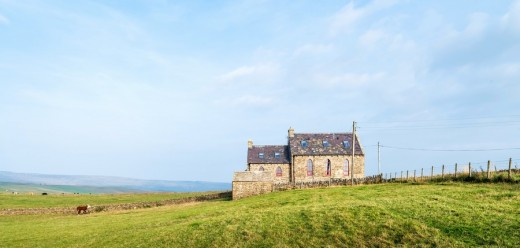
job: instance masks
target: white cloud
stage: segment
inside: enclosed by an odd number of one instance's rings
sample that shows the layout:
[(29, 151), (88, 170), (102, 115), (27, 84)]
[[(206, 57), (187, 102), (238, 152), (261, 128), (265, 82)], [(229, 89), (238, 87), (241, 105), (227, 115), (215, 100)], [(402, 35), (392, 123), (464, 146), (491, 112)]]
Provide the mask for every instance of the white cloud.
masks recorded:
[(469, 18), (470, 20), (464, 31), (464, 35), (472, 37), (482, 35), (480, 34), (484, 33), (489, 25), (489, 17), (487, 14), (483, 13), (472, 13)]
[(373, 13), (396, 4), (397, 0), (378, 0), (380, 1), (375, 1), (366, 6), (362, 8), (356, 8), (353, 1), (346, 5), (338, 12), (333, 16), (331, 21), (330, 28), (330, 32), (334, 35), (343, 31), (351, 31), (359, 21), (363, 19), (368, 16), (372, 15)]
[(332, 51), (334, 47), (332, 44), (326, 44), (328, 45), (322, 44), (307, 44), (297, 48), (294, 53), (295, 56), (298, 56), (308, 54), (318, 55)]
[(276, 76), (279, 72), (279, 68), (277, 65), (269, 64), (258, 64), (260, 65), (248, 66), (242, 66), (224, 74), (220, 76), (220, 79), (225, 82), (233, 81), (238, 79), (247, 78), (251, 78), (256, 79), (260, 78), (265, 79), (270, 79)]
[(364, 46), (371, 46), (376, 45), (380, 41), (386, 37), (386, 35), (384, 31), (377, 29), (372, 29), (367, 31), (359, 37), (359, 42)]
[(10, 23), (10, 22), (8, 18), (0, 14), (0, 24), (4, 24), (6, 25)]
[(378, 73), (372, 73), (374, 74), (366, 73), (358, 73), (360, 74), (352, 73), (347, 73), (337, 76), (317, 76), (316, 78), (320, 85), (328, 88), (331, 87), (342, 87), (355, 88), (363, 86), (367, 86), (373, 83), (383, 80), (385, 76), (385, 73), (380, 72)]
[(509, 29), (513, 31), (520, 32), (520, 0), (516, 0), (511, 6), (508, 12), (503, 16), (501, 21), (503, 26), (507, 29)]
[(217, 105), (218, 104), (233, 106), (267, 106), (271, 105), (275, 102), (273, 98), (269, 97), (253, 95), (242, 95), (242, 96), (235, 98), (229, 99), (231, 98), (221, 99), (216, 101)]
[(341, 30), (349, 29), (360, 19), (367, 15), (367, 9), (356, 9), (354, 6), (354, 2), (350, 2), (350, 3), (343, 7), (332, 19), (331, 27), (330, 28), (332, 33), (335, 34)]

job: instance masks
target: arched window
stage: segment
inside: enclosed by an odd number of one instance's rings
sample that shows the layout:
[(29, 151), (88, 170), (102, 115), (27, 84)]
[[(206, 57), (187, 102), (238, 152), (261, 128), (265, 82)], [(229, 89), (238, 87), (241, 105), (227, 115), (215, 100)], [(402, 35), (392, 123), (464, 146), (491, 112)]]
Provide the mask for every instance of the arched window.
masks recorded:
[(349, 161), (347, 160), (345, 160), (343, 170), (343, 175), (345, 176), (349, 176)]
[(260, 166), (259, 171), (264, 171), (264, 167), (262, 166)]
[(282, 175), (282, 171), (281, 167), (277, 167), (276, 171), (276, 175), (277, 177), (281, 177)]
[(311, 159), (309, 159), (307, 163), (307, 176), (313, 176), (313, 164)]
[(331, 162), (328, 158), (327, 160), (326, 171), (326, 176), (330, 176), (331, 174)]

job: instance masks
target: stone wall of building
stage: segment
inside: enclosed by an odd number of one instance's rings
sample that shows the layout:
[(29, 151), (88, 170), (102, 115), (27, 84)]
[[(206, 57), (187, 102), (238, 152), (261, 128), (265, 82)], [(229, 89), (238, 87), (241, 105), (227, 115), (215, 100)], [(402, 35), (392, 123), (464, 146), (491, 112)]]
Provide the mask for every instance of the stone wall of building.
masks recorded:
[(273, 183), (271, 182), (249, 182), (233, 181), (232, 186), (233, 190), (232, 191), (232, 196), (233, 200), (241, 199), (242, 198), (256, 195), (268, 193), (272, 192), (272, 187)]
[(232, 196), (233, 200), (251, 196), (256, 195), (272, 192), (273, 179), (269, 171), (248, 171), (244, 172), (235, 172), (232, 184)]
[[(256, 164), (252, 163), (250, 164), (249, 165), (249, 170), (252, 171), (260, 171), (260, 168), (263, 167), (264, 171), (270, 173), (273, 182), (289, 182), (290, 178), (290, 165), (288, 164)], [(276, 174), (276, 170), (279, 166), (282, 170), (282, 176), (277, 176)]]
[[(295, 182), (301, 182), (318, 181), (327, 180), (331, 178), (351, 178), (352, 169), (351, 156), (347, 155), (320, 155), (318, 156), (294, 156), (293, 160), (295, 177)], [(364, 177), (364, 155), (356, 155), (354, 159), (354, 178), (360, 178)], [(309, 159), (311, 159), (313, 163), (313, 176), (307, 176), (307, 164)], [(344, 175), (344, 168), (345, 160), (349, 161), (349, 171), (348, 175)], [(330, 177), (326, 174), (328, 159), (331, 163), (331, 170)]]

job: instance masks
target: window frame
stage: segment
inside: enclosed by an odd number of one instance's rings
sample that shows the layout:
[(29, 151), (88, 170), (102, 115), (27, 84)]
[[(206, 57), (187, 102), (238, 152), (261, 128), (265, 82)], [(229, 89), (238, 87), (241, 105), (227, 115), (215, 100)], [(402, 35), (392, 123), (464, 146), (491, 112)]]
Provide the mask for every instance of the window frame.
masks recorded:
[(283, 171), (281, 167), (279, 165), (276, 169), (276, 177), (282, 177), (283, 175)]
[(343, 176), (350, 176), (350, 161), (347, 159), (345, 159), (343, 167)]
[(312, 159), (308, 159), (307, 164), (307, 176), (312, 176), (314, 175), (313, 170), (314, 172), (314, 167)]
[(330, 177), (332, 173), (331, 172), (332, 168), (330, 159), (327, 159), (326, 168), (325, 176), (329, 176)]
[(258, 154), (258, 158), (263, 159), (265, 158), (265, 154), (263, 152), (259, 152)]

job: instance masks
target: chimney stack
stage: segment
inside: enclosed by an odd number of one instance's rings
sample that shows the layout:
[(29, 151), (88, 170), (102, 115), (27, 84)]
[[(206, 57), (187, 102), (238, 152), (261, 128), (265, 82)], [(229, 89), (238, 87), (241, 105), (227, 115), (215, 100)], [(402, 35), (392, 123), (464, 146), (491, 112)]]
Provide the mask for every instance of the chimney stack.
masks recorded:
[(253, 146), (253, 142), (250, 138), (248, 141), (248, 147), (250, 150)]
[(289, 138), (293, 138), (294, 136), (294, 130), (291, 126), (288, 131), (288, 136)]

